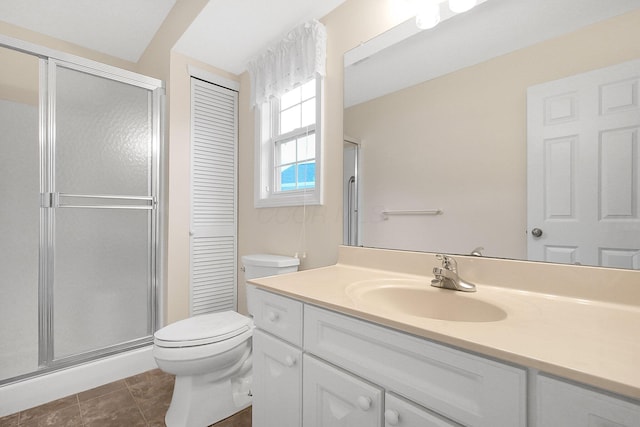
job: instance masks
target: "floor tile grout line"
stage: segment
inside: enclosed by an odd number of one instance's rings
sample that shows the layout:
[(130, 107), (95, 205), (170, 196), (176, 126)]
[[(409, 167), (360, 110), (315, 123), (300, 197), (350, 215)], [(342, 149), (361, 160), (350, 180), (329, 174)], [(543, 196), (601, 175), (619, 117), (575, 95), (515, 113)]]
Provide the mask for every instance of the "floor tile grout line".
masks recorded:
[[(145, 423), (145, 425), (149, 426), (149, 422), (146, 417), (143, 410), (141, 409), (140, 404), (138, 400), (131, 390), (129, 383), (125, 379), (124, 383), (129, 393), (133, 399), (136, 405), (136, 407), (140, 413)], [(149, 382), (148, 378), (145, 378), (145, 383)]]
[(80, 400), (79, 393), (76, 393), (75, 395), (76, 399), (76, 403), (78, 408), (78, 412), (80, 419), (80, 423), (82, 427), (85, 427), (85, 423), (82, 414), (82, 410), (80, 404)]

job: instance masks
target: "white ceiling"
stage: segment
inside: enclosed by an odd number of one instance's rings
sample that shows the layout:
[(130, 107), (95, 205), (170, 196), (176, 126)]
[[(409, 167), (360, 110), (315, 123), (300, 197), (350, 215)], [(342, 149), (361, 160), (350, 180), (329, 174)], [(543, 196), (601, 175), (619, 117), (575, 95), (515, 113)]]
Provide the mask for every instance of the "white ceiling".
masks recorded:
[[(133, 62), (137, 62), (177, 0), (0, 0), (0, 20), (27, 29)], [(346, 0), (209, 0), (207, 5), (176, 44), (174, 49), (196, 59), (235, 74), (243, 72), (248, 61), (263, 49), (278, 40), (299, 23), (315, 18), (321, 18)]]
[(129, 61), (137, 62), (171, 9), (177, 0), (0, 0), (0, 20), (21, 27)]
[(279, 40), (290, 30), (299, 24), (314, 18), (319, 20), (346, 0), (210, 0), (208, 4), (173, 48), (193, 58), (235, 74), (239, 74), (245, 70), (246, 63), (263, 49)]

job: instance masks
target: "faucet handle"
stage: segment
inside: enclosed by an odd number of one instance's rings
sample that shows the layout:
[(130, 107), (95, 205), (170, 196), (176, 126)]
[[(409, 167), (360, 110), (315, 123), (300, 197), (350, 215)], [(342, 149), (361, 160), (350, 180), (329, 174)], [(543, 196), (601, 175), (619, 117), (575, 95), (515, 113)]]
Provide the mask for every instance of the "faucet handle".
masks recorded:
[(445, 270), (457, 271), (457, 261), (453, 258), (449, 256), (442, 254), (436, 254), (436, 259), (441, 260), (442, 262), (442, 268), (447, 269)]

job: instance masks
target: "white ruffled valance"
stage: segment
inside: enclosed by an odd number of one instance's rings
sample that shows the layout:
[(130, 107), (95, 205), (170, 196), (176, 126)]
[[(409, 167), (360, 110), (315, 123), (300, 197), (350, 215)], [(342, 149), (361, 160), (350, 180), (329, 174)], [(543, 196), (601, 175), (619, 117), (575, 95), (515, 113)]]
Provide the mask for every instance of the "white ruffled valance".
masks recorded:
[(324, 76), (326, 65), (326, 30), (323, 24), (316, 20), (312, 20), (297, 27), (287, 34), (283, 40), (268, 49), (248, 64), (251, 80), (251, 106), (259, 106), (270, 98), (279, 96), (296, 86), (307, 81), (316, 75)]

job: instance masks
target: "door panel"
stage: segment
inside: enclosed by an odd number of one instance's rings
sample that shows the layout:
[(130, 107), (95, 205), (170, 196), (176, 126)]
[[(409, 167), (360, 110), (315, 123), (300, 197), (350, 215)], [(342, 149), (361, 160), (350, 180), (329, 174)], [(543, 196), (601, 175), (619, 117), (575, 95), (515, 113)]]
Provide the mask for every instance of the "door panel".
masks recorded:
[(252, 388), (256, 397), (253, 403), (253, 427), (297, 427), (301, 425), (302, 411), (302, 351), (282, 341), (256, 329), (253, 336), (253, 381)]
[(194, 315), (227, 310), (235, 310), (237, 302), (237, 141), (237, 121), (238, 93), (234, 91), (192, 77), (191, 88), (192, 101), (191, 110), (191, 177), (190, 260), (190, 313)]
[(149, 196), (151, 189), (152, 122), (150, 105), (152, 94), (150, 90), (66, 68), (56, 67), (55, 113), (56, 123), (55, 148), (55, 186), (57, 192), (73, 194), (100, 194)]
[[(639, 145), (640, 113), (640, 61), (636, 60), (532, 87), (528, 91), (528, 258), (533, 260), (640, 269), (640, 149)], [(538, 236), (531, 234), (534, 229), (542, 230), (542, 234)]]
[(56, 244), (53, 291), (53, 326), (54, 360), (60, 358), (104, 348), (150, 335), (148, 320), (151, 307), (149, 303), (150, 263), (151, 255), (149, 243), (150, 213), (145, 210), (113, 209), (57, 209), (55, 222)]
[(369, 427), (382, 425), (382, 416), (383, 394), (382, 390), (348, 373), (333, 367), (305, 353), (303, 357), (304, 368), (303, 373), (303, 426), (308, 427)]

